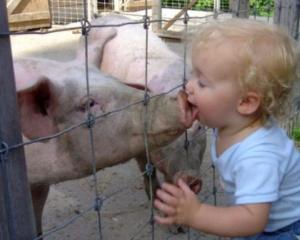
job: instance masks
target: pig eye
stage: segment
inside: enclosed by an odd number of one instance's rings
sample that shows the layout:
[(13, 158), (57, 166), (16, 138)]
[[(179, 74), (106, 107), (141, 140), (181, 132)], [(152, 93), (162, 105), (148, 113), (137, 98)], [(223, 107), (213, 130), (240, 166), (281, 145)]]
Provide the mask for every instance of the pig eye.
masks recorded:
[(88, 111), (89, 107), (90, 109), (94, 107), (97, 103), (94, 99), (90, 98), (86, 100), (78, 109), (79, 111), (84, 112)]

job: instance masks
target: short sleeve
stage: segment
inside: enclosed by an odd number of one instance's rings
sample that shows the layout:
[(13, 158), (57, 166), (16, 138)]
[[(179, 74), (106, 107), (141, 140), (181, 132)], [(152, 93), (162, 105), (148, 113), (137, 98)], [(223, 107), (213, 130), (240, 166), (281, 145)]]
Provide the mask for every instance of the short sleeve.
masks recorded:
[(279, 196), (280, 175), (279, 164), (279, 156), (274, 153), (270, 152), (259, 151), (252, 153), (246, 157), (241, 157), (236, 165), (234, 169), (234, 181), (236, 186), (234, 196), (235, 200), (235, 204), (259, 203), (272, 202), (277, 200)]

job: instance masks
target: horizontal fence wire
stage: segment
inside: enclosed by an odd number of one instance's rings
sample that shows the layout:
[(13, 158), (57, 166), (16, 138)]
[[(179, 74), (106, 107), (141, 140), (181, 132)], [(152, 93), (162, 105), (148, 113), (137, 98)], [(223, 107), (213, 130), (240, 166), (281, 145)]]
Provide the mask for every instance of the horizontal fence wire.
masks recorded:
[[(76, 221), (94, 210), (99, 210), (99, 205), (103, 205), (110, 199), (117, 196), (119, 194), (125, 194), (125, 192), (132, 187), (133, 183), (147, 174), (146, 170), (140, 174), (140, 175), (133, 179), (124, 186), (121, 187), (106, 195), (100, 197), (98, 193), (95, 194), (95, 201), (91, 205), (84, 208), (79, 211), (80, 213), (73, 216), (61, 223), (56, 227), (45, 231), (43, 235), (33, 240), (36, 240), (43, 238), (45, 239), (55, 233), (58, 232), (72, 224)], [(39, 142), (42, 142), (57, 138), (72, 131), (77, 128), (86, 126), (90, 124), (91, 119), (86, 119), (58, 133), (45, 137), (39, 138), (3, 148), (0, 149), (0, 154), (4, 154), (17, 148), (22, 147)], [(216, 176), (213, 176), (213, 188), (208, 187), (207, 189), (203, 189), (204, 192), (200, 194), (201, 200), (205, 202), (210, 201), (214, 202), (216, 205), (216, 196), (222, 196), (223, 192), (218, 190), (220, 189), (215, 181)], [(0, 33), (0, 37), (9, 35), (44, 34), (49, 34), (57, 32), (79, 30), (83, 31), (83, 27), (68, 27), (61, 29), (57, 29), (45, 31), (25, 32), (14, 32)], [(93, 120), (97, 121), (106, 117), (112, 117), (116, 114), (138, 104), (145, 104), (145, 99), (140, 99), (140, 100), (123, 106), (110, 112), (96, 116)], [(148, 220), (141, 225), (133, 226), (135, 230), (133, 236), (123, 236), (123, 239), (137, 239), (146, 227), (151, 224), (151, 215)], [(210, 163), (206, 166), (201, 166), (201, 176), (203, 179), (215, 175), (214, 168)], [(107, 25), (88, 25), (87, 28), (116, 27), (120, 27), (133, 24), (144, 24), (144, 21), (135, 21), (121, 24)], [(299, 112), (296, 112), (290, 117), (288, 123), (284, 126), (291, 132), (296, 123), (299, 121)], [(177, 86), (164, 93), (151, 96), (150, 99), (168, 94), (183, 87), (184, 83)], [(197, 136), (210, 133), (210, 129), (205, 128), (199, 131)], [(214, 16), (213, 14), (202, 17), (189, 17), (189, 19), (206, 19)], [(168, 22), (165, 20), (160, 20), (149, 20), (149, 23), (162, 22)], [(192, 239), (199, 239), (200, 234), (192, 237)], [(184, 22), (185, 17), (177, 19)], [(196, 135), (193, 139), (188, 140), (192, 142), (196, 139)], [(162, 161), (168, 160), (166, 158), (159, 160)], [(182, 149), (178, 149), (175, 151), (182, 151)], [(96, 175), (95, 171), (93, 175)]]

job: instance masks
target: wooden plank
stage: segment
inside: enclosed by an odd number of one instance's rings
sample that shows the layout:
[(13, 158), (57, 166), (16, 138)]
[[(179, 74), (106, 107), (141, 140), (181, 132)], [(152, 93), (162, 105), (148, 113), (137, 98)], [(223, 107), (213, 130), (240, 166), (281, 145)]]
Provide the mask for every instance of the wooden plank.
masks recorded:
[(162, 22), (160, 21), (162, 18), (162, 13), (161, 0), (152, 0), (152, 18), (153, 20), (157, 20), (157, 22), (153, 22), (152, 25), (152, 31), (157, 32), (161, 31), (162, 26)]
[(249, 0), (233, 0), (231, 1), (230, 2), (230, 7), (232, 11), (232, 15), (233, 17), (244, 18), (249, 18), (249, 14), (250, 10)]
[(122, 1), (120, 0), (114, 0), (112, 1), (113, 3), (114, 9), (113, 10), (118, 12), (121, 11), (122, 2), (121, 4)]
[(10, 1), (9, 1), (7, 5), (7, 9), (8, 15), (12, 14), (15, 9), (20, 3), (22, 0), (12, 0)]
[(21, 13), (32, 12), (49, 11), (50, 11), (49, 5), (49, 1), (47, 0), (22, 0), (20, 4), (17, 7), (14, 12), (16, 14)]
[(157, 36), (164, 38), (166, 38), (176, 40), (181, 40), (179, 41), (183, 40), (184, 33), (182, 32), (178, 32), (167, 30), (163, 30), (155, 32)]
[[(124, 3), (124, 11), (135, 11), (145, 9), (145, 0), (126, 0)], [(151, 8), (152, 4), (152, 1), (147, 0), (147, 7), (150, 8)]]
[(24, 13), (16, 14), (9, 16), (9, 22), (12, 23), (23, 22), (27, 21), (44, 20), (49, 20), (50, 16), (50, 13), (46, 11), (42, 12), (32, 13)]
[(10, 31), (23, 31), (36, 29), (45, 28), (49, 28), (49, 24), (48, 20), (34, 20), (36, 21), (32, 21), (18, 22), (10, 24)]
[[(51, 27), (51, 20), (50, 9), (48, 0), (21, 0), (17, 5), (9, 16), (9, 21), (10, 31), (21, 31), (25, 30), (42, 28)], [(17, 1), (19, 0), (12, 0)]]
[[(6, 154), (0, 154), (0, 230), (0, 236), (1, 240), (32, 240), (36, 235), (35, 223), (33, 213), (33, 209), (31, 201), (31, 196), (29, 192), (29, 185), (27, 179), (24, 151), (23, 147), (11, 150)], [(16, 93), (14, 77), (11, 48), (9, 36), (0, 36), (0, 73), (1, 79), (0, 98), (0, 140), (2, 150), (3, 146), (1, 143), (5, 142), (9, 146), (22, 142), (21, 130), (17, 105)], [(6, 7), (5, 1), (0, 1), (0, 33), (6, 33), (9, 31)]]
[(186, 6), (178, 13), (169, 21), (163, 26), (163, 30), (166, 30), (172, 26), (184, 13), (194, 5), (197, 1), (198, 0), (192, 0), (192, 2), (191, 0), (187, 6)]
[(10, 31), (21, 31), (33, 29), (42, 28), (47, 28), (52, 25), (49, 22), (50, 17), (50, 13), (48, 12), (41, 12), (39, 13), (24, 13), (11, 15), (9, 18), (9, 23)]

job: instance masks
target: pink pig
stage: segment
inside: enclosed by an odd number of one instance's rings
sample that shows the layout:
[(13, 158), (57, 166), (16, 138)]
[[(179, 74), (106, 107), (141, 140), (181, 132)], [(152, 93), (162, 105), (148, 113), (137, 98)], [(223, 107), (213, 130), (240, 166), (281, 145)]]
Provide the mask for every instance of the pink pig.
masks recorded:
[[(14, 66), (18, 100), (20, 111), (22, 131), (25, 141), (56, 134), (87, 119), (87, 107), (93, 115), (99, 116), (143, 99), (143, 91), (129, 87), (102, 73), (96, 68), (89, 67), (90, 97), (87, 96), (85, 74), (85, 68), (76, 62), (65, 63), (40, 59), (23, 59), (15, 61)], [(42, 211), (47, 198), (50, 185), (67, 180), (76, 179), (92, 174), (91, 152), (89, 142), (89, 128), (87, 124), (83, 124), (79, 127), (74, 129), (70, 132), (60, 135), (59, 137), (25, 146), (26, 162), (38, 233), (42, 234)], [(122, 111), (95, 120), (93, 127), (95, 150), (95, 162), (97, 170), (124, 162), (136, 156), (142, 155), (145, 150), (144, 141), (143, 104), (136, 104)], [(184, 117), (185, 100), (181, 97), (161, 96), (151, 100), (149, 104), (149, 146), (151, 150), (167, 144), (179, 136), (185, 129), (180, 120)]]
[[(92, 28), (88, 36), (88, 58), (89, 62), (100, 68), (102, 72), (106, 73), (131, 86), (139, 86), (141, 89), (145, 87), (145, 63), (146, 51), (145, 47), (146, 39), (145, 40), (146, 33), (142, 24), (132, 24), (126, 25), (126, 23), (132, 23), (132, 20), (126, 17), (118, 15), (108, 15), (99, 18), (92, 21), (92, 25), (120, 25), (115, 27), (102, 27)], [(199, 173), (202, 160), (206, 145), (206, 135), (199, 123), (195, 123), (192, 127), (188, 129), (188, 139), (192, 139), (189, 144), (188, 157), (184, 149), (185, 139), (185, 134), (184, 134), (167, 146), (151, 152), (151, 159), (154, 164), (164, 175), (167, 180), (175, 182), (180, 177), (184, 178), (192, 188), (196, 192), (200, 190), (201, 184)], [(153, 94), (160, 94), (182, 85), (184, 76), (184, 60), (168, 48), (168, 47), (162, 40), (149, 30), (148, 33), (148, 70), (147, 89)], [(85, 50), (82, 43), (77, 52), (77, 61), (85, 62)], [(137, 157), (139, 165), (142, 171), (145, 170), (145, 161), (140, 160), (146, 156), (142, 155)], [(167, 94), (175, 96), (181, 88), (180, 87)], [(187, 72), (189, 75), (189, 66), (187, 66)], [(154, 180), (155, 183), (158, 187), (159, 183)], [(146, 186), (148, 186), (146, 178)]]

